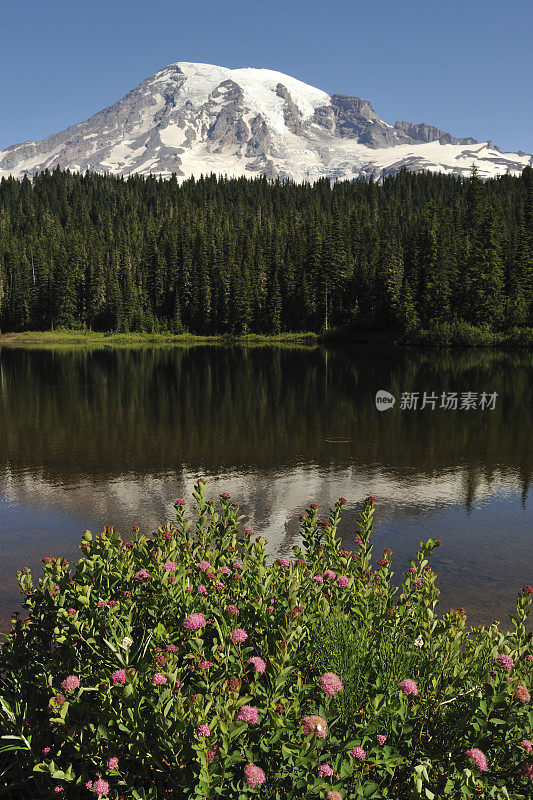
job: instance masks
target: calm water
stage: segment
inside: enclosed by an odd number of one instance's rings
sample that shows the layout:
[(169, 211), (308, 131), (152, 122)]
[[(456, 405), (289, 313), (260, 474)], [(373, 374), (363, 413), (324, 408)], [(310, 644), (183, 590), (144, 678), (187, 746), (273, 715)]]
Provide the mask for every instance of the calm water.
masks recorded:
[[(272, 555), (286, 554), (298, 539), (298, 516), (307, 504), (315, 501), (325, 508), (341, 495), (348, 498), (342, 531), (347, 548), (353, 543), (355, 518), (366, 494), (378, 497), (375, 553), (390, 545), (397, 574), (405, 567), (421, 540), (434, 536), (444, 541), (433, 560), (444, 607), (465, 605), (471, 623), (505, 621), (520, 587), (533, 581), (533, 516), (531, 500), (533, 356), (532, 352), (444, 351), (367, 348), (197, 348), (185, 349), (31, 350), (0, 348), (0, 628), (5, 630), (19, 597), (14, 572), (23, 566), (38, 569), (43, 555), (62, 555), (75, 560), (84, 528), (97, 531), (111, 523), (127, 534), (135, 523), (150, 529), (157, 523), (173, 519), (173, 500), (189, 496), (196, 477), (207, 476), (212, 497), (229, 490), (247, 516), (247, 526), (267, 537)], [(497, 392), (495, 409), (439, 409), (441, 392)], [(436, 393), (436, 409), (400, 409), (401, 392)], [(382, 388), (397, 397), (394, 409), (377, 411), (374, 394)]]

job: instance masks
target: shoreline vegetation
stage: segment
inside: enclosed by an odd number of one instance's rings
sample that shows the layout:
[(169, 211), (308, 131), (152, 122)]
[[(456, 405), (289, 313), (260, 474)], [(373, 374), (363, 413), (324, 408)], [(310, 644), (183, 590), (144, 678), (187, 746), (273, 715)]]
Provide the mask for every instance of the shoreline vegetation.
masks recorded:
[(317, 346), (321, 344), (379, 344), (404, 347), (417, 346), (433, 348), (454, 347), (484, 347), (489, 348), (512, 347), (533, 347), (533, 328), (515, 328), (505, 332), (492, 330), (489, 326), (476, 326), (463, 322), (439, 324), (429, 328), (409, 331), (387, 330), (367, 330), (333, 329), (319, 333), (311, 332), (290, 332), (275, 334), (262, 334), (252, 333), (236, 335), (227, 334), (217, 335), (200, 335), (191, 333), (94, 331), (87, 329), (63, 329), (39, 331), (7, 332), (0, 333), (0, 346), (106, 346), (166, 346), (233, 345), (256, 346), (271, 345), (284, 346)]
[(239, 800), (256, 795), (268, 800), (398, 800), (460, 798), (527, 800), (533, 778), (531, 694), (533, 670), (533, 636), (525, 627), (532, 610), (533, 586), (521, 588), (510, 632), (499, 631), (497, 623), (468, 629), (463, 607), (440, 613), (436, 576), (427, 563), (440, 540), (423, 542), (398, 586), (393, 583), (392, 551), (386, 547), (381, 558), (372, 559), (375, 497), (365, 498), (353, 535), (353, 550), (343, 550), (337, 531), (345, 501), (341, 496), (320, 518), (318, 505), (310, 504), (301, 516), (301, 545), (294, 545), (291, 557), (267, 560), (266, 540), (243, 528), (238, 504), (225, 492), (210, 500), (204, 478), (196, 482), (190, 509), (182, 499), (175, 501), (176, 523), (166, 523), (146, 537), (136, 526), (126, 540), (111, 526), (95, 537), (87, 530), (81, 543), (82, 558), (72, 566), (62, 557), (43, 557), (42, 575), (35, 583), (27, 566), (17, 574), (25, 615), (16, 614), (0, 651), (0, 794), (25, 798), (59, 796), (73, 800), (94, 796), (111, 800), (158, 800), (163, 797)]

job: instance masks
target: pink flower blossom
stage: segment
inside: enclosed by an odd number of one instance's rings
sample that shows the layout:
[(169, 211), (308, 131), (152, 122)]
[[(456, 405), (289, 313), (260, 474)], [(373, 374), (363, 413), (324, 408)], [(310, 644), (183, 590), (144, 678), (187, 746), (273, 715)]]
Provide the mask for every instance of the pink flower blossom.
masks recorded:
[(528, 703), (531, 698), (530, 694), (527, 688), (523, 685), (519, 685), (516, 689), (515, 694), (516, 699), (523, 703)]
[(220, 582), (215, 582), (213, 585), (216, 590), (221, 591), (225, 589), (226, 587), (224, 583)]
[(349, 754), (354, 758), (360, 760), (365, 760), (366, 758), (366, 754), (362, 747), (355, 747), (349, 751)]
[(43, 754), (45, 755), (49, 753), (50, 751), (50, 747), (44, 747), (42, 751)]
[(385, 742), (387, 737), (385, 735), (379, 734), (376, 737), (378, 744), (382, 747)]
[(99, 797), (103, 796), (107, 796), (109, 792), (109, 784), (105, 781), (101, 779), (96, 780), (93, 785), (93, 790)]
[(57, 785), (54, 790), (56, 794), (57, 793), (61, 793), (63, 790), (63, 786), (59, 785)]
[(65, 691), (69, 692), (79, 688), (80, 684), (79, 677), (72, 675), (62, 681), (61, 685)]
[(503, 654), (497, 657), (496, 662), (505, 672), (509, 672), (514, 665), (513, 659), (509, 655)]
[(419, 692), (416, 683), (411, 679), (405, 679), (400, 683), (399, 687), (402, 692), (406, 696), (413, 695), (418, 697)]
[(88, 780), (85, 785), (88, 790), (92, 789), (93, 784), (91, 780)]
[(529, 654), (526, 656), (526, 660), (529, 661), (533, 661), (533, 655)]
[(338, 676), (334, 673), (330, 672), (326, 672), (320, 677), (319, 682), (321, 688), (328, 696), (332, 697), (338, 692), (342, 691), (342, 683)]
[(145, 569), (141, 569), (143, 570), (140, 570), (134, 575), (134, 579), (140, 581), (144, 579), (148, 579), (152, 577), (151, 576), (150, 573)]
[(166, 651), (169, 652), (176, 652), (177, 650), (177, 649), (176, 645), (172, 644), (170, 644), (166, 646)]
[(247, 663), (252, 664), (255, 672), (261, 674), (265, 673), (266, 666), (265, 661), (259, 657), (256, 656), (249, 658)]
[(487, 771), (488, 767), (487, 764), (487, 760), (485, 755), (482, 751), (477, 748), (473, 748), (466, 751), (467, 756), (475, 765), (480, 771)]
[(327, 732), (327, 724), (325, 719), (318, 715), (310, 715), (305, 717), (301, 721), (302, 729), (304, 736), (308, 736), (315, 732), (318, 738), (326, 738)]
[(239, 614), (239, 610), (238, 609), (234, 604), (230, 604), (227, 608), (227, 612), (233, 615), (237, 615)]
[(208, 561), (204, 560), (203, 560), (197, 564), (197, 567), (200, 571), (205, 572), (208, 570), (212, 570), (213, 569), (211, 565)]
[(420, 578), (416, 578), (413, 583), (417, 588), (421, 588), (422, 586), (422, 579)]
[(533, 780), (533, 762), (529, 761), (524, 761), (521, 766), (521, 770), (522, 774), (526, 779)]
[(344, 575), (340, 575), (337, 580), (337, 584), (342, 588), (346, 588), (348, 585), (350, 580), (348, 576)]
[(331, 777), (335, 774), (333, 768), (328, 764), (326, 763), (319, 766), (318, 773), (320, 777)]
[(167, 682), (167, 678), (161, 673), (155, 673), (152, 679), (152, 685), (159, 685), (166, 684)]
[(231, 634), (231, 638), (234, 643), (243, 643), (248, 637), (246, 631), (241, 628), (236, 628)]
[(245, 779), (247, 784), (250, 788), (255, 788), (255, 787), (264, 783), (266, 778), (265, 774), (261, 768), (257, 766), (252, 764), (248, 764), (244, 770)]
[(197, 732), (198, 736), (205, 738), (206, 738), (210, 737), (211, 733), (211, 729), (208, 724), (207, 726), (206, 724), (202, 724), (197, 727)]
[(218, 754), (220, 749), (219, 745), (215, 744), (216, 745), (213, 745), (211, 749), (206, 752), (206, 759), (208, 763), (212, 763), (212, 762)]
[(68, 611), (69, 616), (71, 616), (77, 613), (76, 609), (72, 608), (71, 607)]
[(322, 575), (316, 575), (314, 578), (314, 582), (321, 584), (322, 584), (324, 579), (323, 579)]
[(194, 631), (198, 630), (206, 625), (205, 615), (202, 613), (194, 613), (196, 614), (189, 615), (184, 621), (182, 625), (183, 629), (190, 631)]
[(251, 706), (247, 705), (243, 705), (239, 710), (236, 718), (247, 723), (251, 725), (257, 724), (258, 720), (258, 710)]
[(177, 569), (177, 565), (173, 562), (172, 561), (168, 561), (162, 567), (163, 571), (168, 571), (172, 572), (176, 570)]
[(277, 563), (281, 566), (289, 567), (290, 565), (290, 561), (287, 559), (283, 558), (281, 559), (277, 559)]
[(341, 793), (335, 790), (334, 790), (327, 792), (327, 800), (343, 800), (343, 797)]
[(524, 750), (529, 753), (533, 752), (533, 742), (525, 739), (521, 741), (521, 745)]
[(336, 575), (333, 571), (328, 569), (324, 572), (323, 577), (324, 578), (328, 580), (332, 580), (335, 579)]
[(119, 669), (110, 674), (114, 685), (122, 684), (126, 684), (126, 674), (124, 669)]
[(217, 571), (222, 574), (226, 575), (230, 575), (231, 573), (231, 569), (227, 566), (223, 566), (219, 568), (218, 567)]
[(213, 662), (212, 662), (208, 660), (203, 660), (199, 662), (198, 667), (203, 670), (206, 670), (213, 666)]
[(118, 758), (116, 757), (111, 757), (107, 762), (107, 767), (110, 769), (115, 769), (118, 765)]
[(244, 568), (242, 563), (238, 561), (235, 561), (234, 564), (234, 569), (242, 569)]

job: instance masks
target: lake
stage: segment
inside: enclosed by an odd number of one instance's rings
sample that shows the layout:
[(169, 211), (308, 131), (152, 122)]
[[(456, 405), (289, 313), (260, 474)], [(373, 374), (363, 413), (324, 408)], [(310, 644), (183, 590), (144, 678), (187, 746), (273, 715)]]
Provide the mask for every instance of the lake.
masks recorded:
[[(391, 546), (396, 579), (406, 569), (421, 540), (436, 536), (444, 542), (432, 559), (443, 608), (465, 606), (471, 624), (506, 621), (522, 585), (533, 582), (533, 512), (529, 493), (532, 475), (533, 416), (532, 412), (533, 354), (529, 351), (403, 349), (368, 345), (357, 347), (204, 346), (171, 348), (34, 349), (0, 348), (0, 630), (6, 630), (20, 600), (14, 572), (25, 565), (38, 572), (43, 555), (61, 555), (75, 561), (84, 529), (100, 532), (104, 524), (113, 524), (126, 535), (135, 523), (147, 530), (174, 517), (173, 501), (181, 497), (188, 500), (196, 478), (207, 477), (210, 498), (226, 490), (240, 503), (248, 527), (265, 536), (272, 556), (286, 555), (298, 540), (298, 517), (310, 502), (320, 503), (322, 517), (339, 496), (347, 497), (341, 528), (345, 548), (353, 548), (356, 516), (368, 494), (377, 497), (374, 557)], [(375, 402), (378, 390), (393, 396), (395, 403), (379, 411)]]

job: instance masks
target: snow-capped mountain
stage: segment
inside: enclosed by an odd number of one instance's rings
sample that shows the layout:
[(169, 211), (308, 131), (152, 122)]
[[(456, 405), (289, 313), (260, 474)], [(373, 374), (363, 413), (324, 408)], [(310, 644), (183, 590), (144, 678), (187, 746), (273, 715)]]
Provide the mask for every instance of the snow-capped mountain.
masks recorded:
[(85, 121), (37, 142), (28, 141), (0, 151), (0, 176), (20, 177), (58, 166), (78, 171), (91, 170), (121, 175), (154, 173), (168, 178), (175, 172), (179, 178), (214, 173), (236, 176), (259, 174), (310, 182), (326, 176), (338, 180), (371, 175), (378, 179), (404, 168), (415, 171), (426, 170), (465, 175), (475, 163), (481, 177), (520, 172), (533, 158), (523, 153), (503, 153), (490, 142), (479, 143), (470, 138), (458, 138), (428, 125), (399, 122), (392, 125), (382, 121), (369, 102), (361, 98), (324, 92), (282, 73), (265, 69), (232, 69), (204, 64), (179, 62), (162, 69), (116, 103)]

